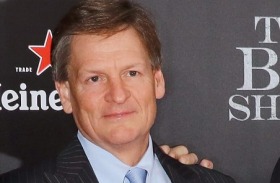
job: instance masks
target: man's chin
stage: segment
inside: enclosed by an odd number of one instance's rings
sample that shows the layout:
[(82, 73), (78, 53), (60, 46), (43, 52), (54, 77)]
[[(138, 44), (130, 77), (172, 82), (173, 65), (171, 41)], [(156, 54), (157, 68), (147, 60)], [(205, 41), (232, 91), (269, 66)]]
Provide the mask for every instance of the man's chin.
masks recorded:
[(125, 146), (136, 145), (138, 143), (143, 143), (143, 141), (145, 138), (138, 132), (140, 131), (134, 130), (125, 130), (120, 131), (113, 131), (115, 132), (111, 133), (111, 137), (110, 140), (111, 144), (113, 144), (117, 146)]

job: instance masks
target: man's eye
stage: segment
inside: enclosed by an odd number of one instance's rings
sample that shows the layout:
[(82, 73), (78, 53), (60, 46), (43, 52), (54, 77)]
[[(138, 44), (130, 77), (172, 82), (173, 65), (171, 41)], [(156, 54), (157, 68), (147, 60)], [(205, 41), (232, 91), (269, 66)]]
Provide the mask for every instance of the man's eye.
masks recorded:
[(93, 82), (96, 82), (100, 79), (99, 76), (94, 76), (89, 79)]
[(139, 73), (136, 71), (129, 71), (128, 75), (133, 77), (134, 76), (135, 76)]

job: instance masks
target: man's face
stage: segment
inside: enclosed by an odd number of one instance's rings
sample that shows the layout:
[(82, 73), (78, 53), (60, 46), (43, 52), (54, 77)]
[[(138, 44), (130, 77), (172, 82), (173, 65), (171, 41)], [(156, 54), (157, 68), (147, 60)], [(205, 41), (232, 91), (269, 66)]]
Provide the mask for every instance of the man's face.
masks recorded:
[(110, 147), (147, 140), (150, 129), (154, 122), (156, 113), (156, 99), (163, 97), (165, 90), (163, 76), (161, 70), (152, 70), (149, 57), (145, 49), (136, 32), (132, 27), (109, 37), (94, 35), (74, 35), (71, 45), (71, 57), (68, 69), (70, 79), (66, 82), (56, 83), (56, 87), (59, 92), (65, 113), (73, 113), (75, 121), (79, 129), (87, 139), (108, 150)]

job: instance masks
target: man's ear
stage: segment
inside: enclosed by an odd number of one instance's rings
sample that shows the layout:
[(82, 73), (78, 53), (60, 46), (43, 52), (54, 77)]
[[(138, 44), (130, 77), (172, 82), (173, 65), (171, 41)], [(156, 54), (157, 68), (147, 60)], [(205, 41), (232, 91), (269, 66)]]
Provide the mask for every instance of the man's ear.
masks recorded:
[(56, 80), (55, 85), (56, 89), (58, 92), (60, 97), (61, 103), (63, 107), (64, 112), (70, 114), (68, 113), (72, 113), (72, 109), (71, 100), (70, 101), (71, 97), (71, 93), (69, 83), (68, 81), (61, 82), (57, 82)]
[(159, 69), (154, 71), (155, 85), (155, 90), (156, 98), (159, 99), (160, 99), (164, 96), (165, 92), (165, 83), (162, 71), (160, 70), (162, 69)]

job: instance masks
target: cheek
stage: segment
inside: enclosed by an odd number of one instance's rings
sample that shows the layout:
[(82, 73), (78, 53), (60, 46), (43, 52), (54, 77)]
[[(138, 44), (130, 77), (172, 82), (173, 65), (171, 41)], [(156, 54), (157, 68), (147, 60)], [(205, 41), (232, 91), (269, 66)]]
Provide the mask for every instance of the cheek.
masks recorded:
[[(156, 112), (156, 101), (155, 97), (154, 90), (150, 89), (152, 90), (148, 91), (138, 92), (138, 100), (139, 105), (141, 108), (143, 115), (143, 120), (147, 121), (147, 124), (149, 124), (153, 123), (155, 118)], [(139, 94), (140, 92), (141, 94), (140, 96)]]
[(96, 117), (96, 112), (98, 115), (98, 112), (101, 108), (102, 105), (100, 101), (98, 101), (96, 96), (89, 92), (77, 92), (75, 93), (77, 94), (73, 95), (71, 103), (72, 103), (73, 109), (73, 113), (76, 117), (81, 118), (83, 118), (79, 120), (88, 121), (92, 120), (92, 118)]
[[(89, 136), (92, 138), (92, 134), (95, 134), (94, 129), (100, 128), (101, 123), (100, 122), (99, 124), (102, 113), (101, 111), (102, 111), (100, 102), (95, 101), (92, 97), (85, 94), (77, 100), (76, 99), (74, 103), (76, 103), (75, 107), (73, 107), (73, 115), (75, 119), (75, 121), (79, 129), (84, 132)], [(99, 103), (98, 104), (98, 105), (95, 104)]]

